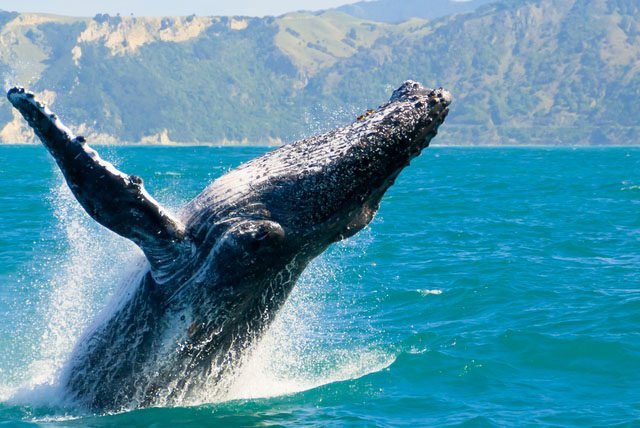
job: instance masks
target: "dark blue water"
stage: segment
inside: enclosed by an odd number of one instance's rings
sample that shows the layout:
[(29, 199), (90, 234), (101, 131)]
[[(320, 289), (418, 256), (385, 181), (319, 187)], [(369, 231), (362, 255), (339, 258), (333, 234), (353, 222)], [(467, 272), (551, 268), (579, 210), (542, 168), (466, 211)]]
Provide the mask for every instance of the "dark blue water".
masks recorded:
[[(30, 390), (33, 384), (55, 382), (55, 371), (64, 361), (80, 332), (106, 303), (136, 250), (89, 220), (69, 195), (53, 165), (41, 147), (0, 147), (0, 423), (53, 426), (128, 426), (332, 425), (336, 426), (511, 425), (534, 424), (577, 426), (640, 424), (640, 149), (504, 149), (430, 148), (405, 171), (389, 191), (373, 224), (353, 239), (335, 246), (308, 270), (276, 323), (248, 360), (242, 376), (226, 397), (201, 397), (202, 406), (150, 409), (109, 416), (93, 416), (51, 407), (50, 387)], [(102, 154), (126, 172), (144, 176), (148, 190), (165, 204), (177, 208), (228, 169), (265, 151), (258, 148), (101, 148)]]

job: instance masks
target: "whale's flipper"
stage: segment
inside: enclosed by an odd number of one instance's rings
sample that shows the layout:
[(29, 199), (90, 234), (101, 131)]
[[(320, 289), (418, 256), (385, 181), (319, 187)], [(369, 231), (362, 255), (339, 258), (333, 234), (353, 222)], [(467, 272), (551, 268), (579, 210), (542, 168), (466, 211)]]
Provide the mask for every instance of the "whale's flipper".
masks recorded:
[(185, 229), (184, 225), (165, 211), (145, 190), (141, 178), (122, 173), (109, 163), (101, 159), (98, 154), (85, 143), (84, 137), (73, 135), (49, 109), (36, 99), (34, 95), (19, 87), (14, 87), (8, 92), (7, 97), (16, 109), (18, 109), (55, 159), (75, 197), (93, 219), (118, 234), (135, 242), (143, 251), (151, 264), (153, 276), (159, 279), (171, 264), (179, 258)]

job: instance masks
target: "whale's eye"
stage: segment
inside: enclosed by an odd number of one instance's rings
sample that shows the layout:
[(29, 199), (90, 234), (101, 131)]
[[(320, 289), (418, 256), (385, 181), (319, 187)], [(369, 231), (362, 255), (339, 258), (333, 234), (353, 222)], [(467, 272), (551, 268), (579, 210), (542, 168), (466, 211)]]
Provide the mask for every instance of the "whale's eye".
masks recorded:
[(240, 252), (239, 256), (243, 257), (248, 256), (252, 253), (258, 252), (264, 249), (272, 249), (284, 240), (285, 234), (284, 230), (279, 223), (267, 220), (246, 220), (231, 228), (225, 235), (224, 239), (226, 251), (233, 249)]

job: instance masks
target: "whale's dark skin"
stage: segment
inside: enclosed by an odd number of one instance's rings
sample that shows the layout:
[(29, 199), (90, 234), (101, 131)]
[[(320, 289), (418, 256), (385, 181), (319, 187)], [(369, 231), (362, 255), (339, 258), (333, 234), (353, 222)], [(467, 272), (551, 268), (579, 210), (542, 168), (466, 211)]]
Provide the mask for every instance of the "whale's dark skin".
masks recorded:
[(68, 398), (93, 411), (100, 412), (186, 401), (194, 390), (215, 387), (234, 366), (242, 350), (268, 326), (308, 263), (333, 243), (357, 233), (371, 221), (383, 195), (409, 161), (426, 148), (447, 115), (451, 97), (447, 90), (429, 90), (410, 80), (393, 93), (390, 101), (376, 110), (368, 112), (351, 125), (317, 136), (289, 144), (248, 162), (214, 181), (176, 216), (165, 211), (144, 189), (142, 179), (119, 172), (89, 148), (82, 137), (76, 137), (42, 104), (22, 88), (10, 89), (8, 99), (22, 114), (55, 159), (75, 197), (94, 220), (140, 246), (149, 264), (126, 290), (113, 310), (82, 337), (60, 377)]

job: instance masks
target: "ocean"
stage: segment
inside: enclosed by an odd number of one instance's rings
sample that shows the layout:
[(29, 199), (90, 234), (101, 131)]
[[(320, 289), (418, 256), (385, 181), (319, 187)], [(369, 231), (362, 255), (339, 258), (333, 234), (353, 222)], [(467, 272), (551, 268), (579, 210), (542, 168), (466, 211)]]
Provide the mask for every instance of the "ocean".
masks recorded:
[[(0, 146), (0, 426), (95, 427), (122, 426), (495, 426), (512, 425), (603, 426), (640, 424), (640, 148), (429, 148), (407, 168), (388, 192), (373, 223), (353, 238), (335, 245), (307, 269), (276, 321), (250, 354), (233, 386), (224, 396), (200, 396), (198, 405), (169, 408), (151, 408), (110, 415), (92, 415), (75, 408), (57, 408), (54, 404), (56, 374), (82, 332), (104, 306), (139, 254), (131, 244), (98, 226), (78, 207), (44, 148), (37, 146)], [(100, 154), (126, 172), (144, 177), (147, 190), (166, 206), (177, 210), (219, 175), (268, 149), (244, 147), (101, 147)]]

